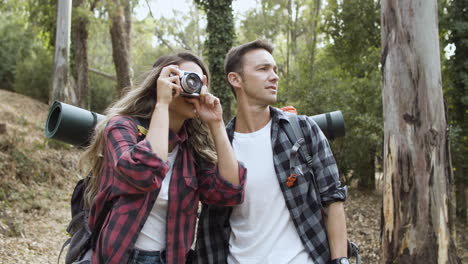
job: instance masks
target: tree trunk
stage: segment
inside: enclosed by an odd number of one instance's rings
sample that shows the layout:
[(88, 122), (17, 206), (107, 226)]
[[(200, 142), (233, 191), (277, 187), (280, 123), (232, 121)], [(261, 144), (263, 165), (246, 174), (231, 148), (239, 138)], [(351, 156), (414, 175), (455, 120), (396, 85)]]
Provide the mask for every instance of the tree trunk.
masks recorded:
[(208, 36), (205, 45), (206, 51), (205, 58), (207, 58), (209, 63), (209, 69), (212, 78), (210, 86), (214, 95), (215, 95), (220, 99), (223, 109), (223, 119), (228, 122), (231, 118), (231, 104), (233, 95), (225, 80), (224, 65), (224, 58), (234, 42), (235, 36), (232, 5), (232, 0), (195, 0), (195, 3), (201, 8), (205, 10), (207, 19), (207, 30)]
[(68, 62), (70, 46), (70, 36), (71, 14), (71, 0), (58, 1), (57, 16), (57, 24), (55, 48), (52, 88), (49, 100), (49, 104), (53, 103), (56, 100), (73, 104), (76, 100), (75, 95), (68, 82)]
[(440, 59), (438, 35), (437, 4), (436, 0), (384, 0), (382, 4), (382, 48), (384, 135), (384, 185), (381, 259), (382, 263), (459, 263), (450, 230), (449, 208), (453, 182), (448, 149), (447, 128), (441, 83)]
[(361, 190), (371, 191), (375, 190), (375, 172), (376, 174), (375, 165), (375, 160), (376, 154), (374, 149), (369, 149), (366, 153), (367, 155), (363, 157), (363, 162), (360, 162), (362, 163), (357, 165), (359, 166), (357, 169), (359, 180), (358, 184), (358, 188)]
[(118, 93), (122, 95), (124, 88), (132, 86), (132, 73), (130, 61), (131, 61), (130, 54), (130, 45), (131, 23), (131, 7), (129, 2), (125, 1), (122, 4), (120, 0), (115, 0), (112, 8), (110, 17), (111, 21), (110, 31), (111, 37), (113, 59), (116, 71)]
[(288, 89), (290, 88), (289, 83), (289, 77), (291, 61), (291, 53), (291, 39), (292, 23), (293, 25), (292, 18), (292, 1), (294, 0), (288, 0), (287, 5), (288, 20), (287, 24), (286, 37), (286, 58), (285, 69), (286, 75), (285, 73), (286, 78), (285, 78), (287, 90)]
[(321, 0), (314, 0), (313, 3), (313, 8), (311, 3), (310, 10), (310, 16), (312, 19), (312, 26), (311, 31), (310, 38), (308, 38), (309, 44), (308, 43), (310, 55), (310, 65), (309, 78), (310, 82), (312, 82), (314, 78), (314, 70), (316, 50), (317, 43), (318, 27), (318, 23), (320, 19), (319, 14), (320, 16)]
[[(76, 81), (75, 91), (77, 102), (76, 100), (76, 105), (83, 108), (87, 108), (87, 99), (89, 87), (88, 72), (88, 59), (87, 48), (88, 32), (87, 30), (88, 20), (86, 16), (80, 15), (80, 12), (75, 12), (77, 15), (77, 17), (73, 18), (72, 28), (73, 48), (74, 60), (73, 75)], [(82, 0), (73, 0), (73, 8), (78, 11), (78, 9), (83, 7), (84, 1)]]

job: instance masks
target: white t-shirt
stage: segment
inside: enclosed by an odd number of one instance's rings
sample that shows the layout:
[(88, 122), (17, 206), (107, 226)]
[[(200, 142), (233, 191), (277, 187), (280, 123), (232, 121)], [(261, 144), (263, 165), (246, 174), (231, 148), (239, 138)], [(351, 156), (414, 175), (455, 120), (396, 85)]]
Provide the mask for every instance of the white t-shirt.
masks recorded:
[(178, 144), (168, 155), (168, 160), (170, 164), (170, 168), (162, 182), (162, 185), (160, 191), (153, 207), (141, 231), (135, 244), (135, 247), (142, 250), (153, 251), (158, 251), (166, 248), (166, 218), (167, 214), (169, 186), (173, 170), (174, 163), (178, 150)]
[(246, 165), (248, 176), (245, 187), (245, 199), (243, 203), (234, 207), (230, 218), (231, 232), (229, 243), (230, 252), (228, 256), (228, 263), (252, 264), (263, 263), (267, 264), (288, 263), (300, 264), (313, 263), (301, 242), (291, 218), (278, 182), (273, 162), (273, 156), (271, 140), (271, 120), (265, 127), (252, 133), (234, 133), (233, 146), (237, 159)]

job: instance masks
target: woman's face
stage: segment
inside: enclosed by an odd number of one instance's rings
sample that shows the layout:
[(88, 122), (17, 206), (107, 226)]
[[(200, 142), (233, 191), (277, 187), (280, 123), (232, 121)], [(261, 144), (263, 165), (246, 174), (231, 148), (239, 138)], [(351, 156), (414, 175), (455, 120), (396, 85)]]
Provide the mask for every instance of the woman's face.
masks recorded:
[[(169, 105), (169, 109), (173, 117), (183, 119), (188, 119), (197, 117), (197, 113), (196, 113), (194, 105), (188, 102), (186, 98), (179, 95), (179, 96), (175, 97)], [(180, 64), (179, 69), (183, 71), (194, 72), (203, 77), (203, 72), (200, 66), (193, 62), (188, 61)]]

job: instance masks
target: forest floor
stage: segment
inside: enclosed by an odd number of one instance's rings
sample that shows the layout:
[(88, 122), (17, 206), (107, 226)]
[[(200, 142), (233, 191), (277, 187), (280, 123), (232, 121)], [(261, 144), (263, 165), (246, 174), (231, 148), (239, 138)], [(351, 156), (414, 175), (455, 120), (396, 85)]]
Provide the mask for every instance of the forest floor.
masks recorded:
[[(62, 143), (45, 139), (44, 126), (48, 109), (47, 105), (27, 97), (0, 89), (0, 264), (19, 263), (56, 263), (62, 244), (67, 238), (66, 227), (70, 219), (70, 208), (69, 201), (75, 183), (80, 178), (77, 171), (78, 158), (80, 153), (78, 149)], [(379, 259), (381, 196), (376, 193), (365, 193), (351, 188), (346, 208), (348, 231), (350, 238), (361, 247), (362, 263), (378, 263)], [(468, 227), (457, 224), (457, 238), (458, 254), (462, 259), (462, 263), (468, 263)], [(62, 255), (61, 264), (65, 260)]]

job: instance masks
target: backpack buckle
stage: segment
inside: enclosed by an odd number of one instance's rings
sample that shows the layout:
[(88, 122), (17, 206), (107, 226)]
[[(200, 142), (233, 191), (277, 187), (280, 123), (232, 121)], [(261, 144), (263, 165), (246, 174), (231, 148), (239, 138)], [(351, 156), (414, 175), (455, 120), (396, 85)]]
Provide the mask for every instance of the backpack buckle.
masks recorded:
[(289, 175), (287, 179), (286, 185), (289, 187), (292, 187), (294, 184), (297, 178), (297, 174), (293, 173)]

